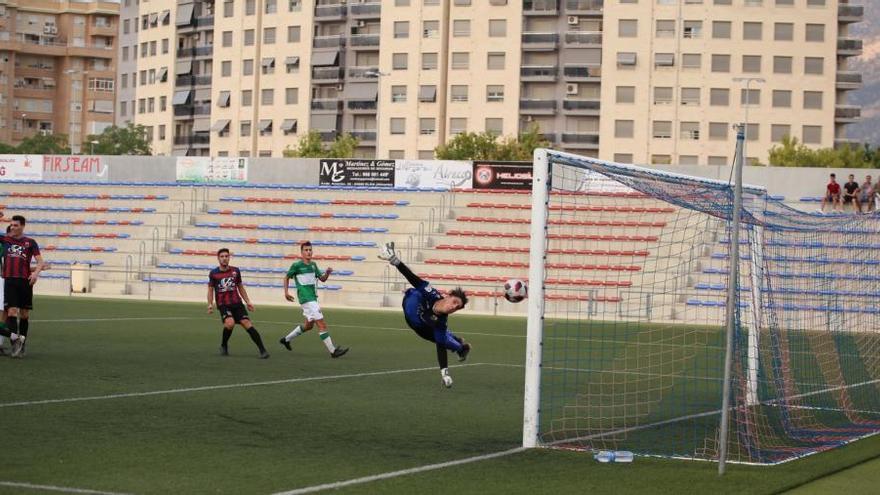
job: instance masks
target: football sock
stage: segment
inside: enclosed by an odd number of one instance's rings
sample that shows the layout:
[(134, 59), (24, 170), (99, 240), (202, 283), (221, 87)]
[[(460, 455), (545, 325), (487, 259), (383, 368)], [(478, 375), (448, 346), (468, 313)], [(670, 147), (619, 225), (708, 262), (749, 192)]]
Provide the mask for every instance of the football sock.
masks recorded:
[(288, 342), (292, 341), (295, 338), (303, 334), (303, 330), (302, 329), (299, 325), (292, 330), (284, 339)]
[(28, 334), (29, 324), (29, 319), (25, 318), (19, 320), (19, 333), (25, 336), (29, 335)]
[(0, 334), (0, 347), (2, 347), (5, 343), (6, 336), (3, 335), (1, 331)]
[(448, 368), (448, 358), (447, 351), (441, 344), (436, 346), (437, 353), (438, 363), (441, 369), (445, 369)]
[(221, 342), (222, 347), (227, 347), (228, 343), (229, 340), (232, 334), (232, 329), (226, 329), (224, 326), (223, 330), (222, 339), (222, 344)]
[(246, 330), (252, 340), (257, 346), (261, 353), (266, 351), (262, 342), (260, 334), (259, 334), (254, 326)]
[(325, 331), (319, 333), (319, 337), (323, 342), (329, 352), (332, 353), (335, 351), (335, 347), (330, 336), (329, 332)]
[(6, 325), (9, 330), (13, 333), (18, 333), (18, 319), (17, 317), (9, 316), (6, 321)]

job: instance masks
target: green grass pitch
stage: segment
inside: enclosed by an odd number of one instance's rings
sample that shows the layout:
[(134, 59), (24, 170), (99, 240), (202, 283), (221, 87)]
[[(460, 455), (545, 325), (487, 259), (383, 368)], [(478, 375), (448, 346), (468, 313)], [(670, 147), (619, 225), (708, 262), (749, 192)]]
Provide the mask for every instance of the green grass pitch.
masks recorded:
[[(3, 382), (0, 409), (4, 422), (0, 469), (0, 493), (43, 493), (36, 485), (121, 493), (241, 493), (270, 494), (364, 477), (509, 450), (520, 445), (521, 429), (525, 319), (460, 315), (452, 317), (452, 328), (476, 346), (466, 366), (453, 367), (454, 389), (441, 389), (434, 348), (405, 327), (400, 311), (325, 310), (334, 341), (353, 349), (343, 359), (330, 359), (316, 334), (306, 334), (296, 340), (291, 353), (276, 342), (301, 316), (297, 307), (259, 307), (251, 314), (272, 356), (263, 362), (245, 333), (237, 327), (230, 343), (231, 357), (218, 356), (220, 325), (217, 315), (206, 315), (202, 304), (192, 304), (42, 297), (37, 300), (26, 359), (0, 359)], [(871, 438), (840, 449), (776, 467), (731, 466), (727, 476), (718, 479), (715, 463), (639, 458), (631, 465), (599, 465), (587, 454), (543, 449), (344, 487), (342, 493), (710, 493), (775, 493), (799, 485), (806, 494), (844, 479), (850, 494), (877, 487), (876, 457), (880, 454), (880, 438)], [(811, 484), (813, 480), (854, 467), (850, 470)]]

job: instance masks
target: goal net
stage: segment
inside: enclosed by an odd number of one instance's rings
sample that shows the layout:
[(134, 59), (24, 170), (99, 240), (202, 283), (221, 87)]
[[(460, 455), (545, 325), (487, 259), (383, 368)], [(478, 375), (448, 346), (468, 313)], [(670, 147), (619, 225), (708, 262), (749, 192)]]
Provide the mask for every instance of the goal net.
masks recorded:
[[(734, 188), (729, 183), (613, 163), (542, 149), (536, 155), (533, 196), (529, 315), (524, 445), (583, 450), (621, 449), (643, 455), (713, 460), (719, 457), (729, 284), (735, 284), (727, 459), (732, 462), (775, 464), (839, 446), (880, 431), (880, 257), (876, 254), (880, 235), (880, 218), (875, 215), (823, 215), (800, 211), (772, 199), (763, 188), (744, 187), (738, 247), (730, 243)], [(739, 249), (738, 280), (731, 280), (731, 249)]]

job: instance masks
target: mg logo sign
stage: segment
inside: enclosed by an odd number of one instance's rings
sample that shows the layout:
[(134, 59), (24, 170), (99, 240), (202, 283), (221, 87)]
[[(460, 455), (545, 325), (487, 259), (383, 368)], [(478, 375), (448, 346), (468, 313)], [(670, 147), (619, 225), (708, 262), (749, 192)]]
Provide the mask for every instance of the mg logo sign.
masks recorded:
[(345, 168), (345, 162), (335, 161), (325, 161), (321, 160), (321, 170), (320, 174), (322, 179), (325, 178), (334, 183), (339, 183), (345, 181), (346, 177)]

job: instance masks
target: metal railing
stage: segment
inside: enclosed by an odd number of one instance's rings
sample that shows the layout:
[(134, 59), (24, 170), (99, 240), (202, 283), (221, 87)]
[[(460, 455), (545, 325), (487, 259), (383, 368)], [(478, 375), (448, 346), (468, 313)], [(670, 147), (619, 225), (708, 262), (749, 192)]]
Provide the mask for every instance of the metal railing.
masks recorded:
[(565, 44), (591, 45), (601, 45), (603, 34), (601, 31), (569, 31), (565, 33)]

